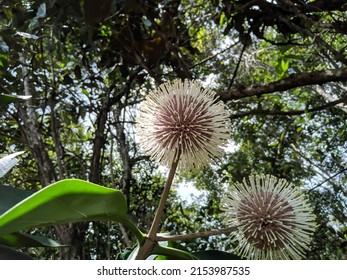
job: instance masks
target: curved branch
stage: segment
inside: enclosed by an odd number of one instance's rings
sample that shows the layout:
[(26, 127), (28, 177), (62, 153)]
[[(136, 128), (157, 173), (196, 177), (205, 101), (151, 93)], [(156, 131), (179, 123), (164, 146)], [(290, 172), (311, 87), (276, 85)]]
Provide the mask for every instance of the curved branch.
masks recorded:
[(217, 235), (224, 234), (229, 234), (237, 229), (236, 227), (227, 227), (229, 228), (219, 229), (221, 230), (216, 230), (201, 232), (194, 233), (188, 234), (177, 235), (171, 236), (157, 236), (156, 239), (158, 241), (176, 241), (180, 240), (181, 241), (194, 239), (199, 238), (204, 238)]
[(224, 101), (228, 101), (254, 96), (259, 96), (265, 94), (284, 91), (299, 87), (320, 84), (324, 84), (330, 82), (347, 82), (347, 68), (341, 68), (339, 69), (330, 69), (305, 73), (292, 74), (290, 76), (277, 81), (272, 82), (265, 84), (256, 85), (247, 87), (241, 86), (231, 88), (228, 92), (222, 93), (220, 95), (220, 99)]
[(281, 116), (279, 115), (290, 116), (299, 115), (323, 110), (329, 108), (347, 101), (347, 95), (341, 98), (321, 105), (301, 110), (280, 111), (264, 110), (252, 110), (231, 115), (231, 119), (234, 119), (243, 117), (251, 115), (276, 115)]

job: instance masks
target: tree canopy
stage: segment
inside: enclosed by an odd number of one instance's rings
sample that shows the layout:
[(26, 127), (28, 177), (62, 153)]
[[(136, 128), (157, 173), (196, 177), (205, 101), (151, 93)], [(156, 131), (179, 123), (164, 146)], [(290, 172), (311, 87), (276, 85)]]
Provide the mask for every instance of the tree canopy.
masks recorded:
[[(0, 94), (9, 98), (16, 96), (32, 96), (18, 103), (8, 104), (3, 97), (0, 107), (0, 153), (7, 154), (18, 151), (25, 151), (16, 168), (2, 179), (2, 184), (36, 192), (61, 179), (78, 178), (122, 191), (129, 206), (129, 216), (143, 231), (149, 228), (165, 179), (164, 172), (144, 154), (138, 145), (134, 125), (139, 103), (161, 83), (175, 79), (195, 79), (214, 91), (227, 106), (231, 118), (230, 144), (223, 158), (209, 167), (193, 172), (180, 172), (176, 185), (191, 182), (206, 195), (187, 204), (174, 190), (170, 195), (161, 232), (183, 233), (222, 228), (219, 216), (221, 194), (226, 187), (252, 174), (270, 174), (286, 179), (304, 190), (309, 197), (317, 217), (317, 227), (312, 245), (307, 253), (307, 259), (347, 259), (347, 169), (346, 165), (347, 115), (347, 5), (345, 1), (305, 0), (259, 0), (139, 1), (88, 0), (80, 1), (56, 0), (46, 1), (0, 0)], [(57, 249), (21, 249), (35, 258), (94, 259), (114, 258), (134, 245), (134, 236), (121, 224), (106, 222), (80, 222), (72, 225), (65, 224), (43, 229), (32, 229), (29, 233), (42, 232), (64, 244), (73, 245)], [(220, 237), (202, 237), (194, 241), (181, 242), (191, 250), (231, 249), (227, 234)]]

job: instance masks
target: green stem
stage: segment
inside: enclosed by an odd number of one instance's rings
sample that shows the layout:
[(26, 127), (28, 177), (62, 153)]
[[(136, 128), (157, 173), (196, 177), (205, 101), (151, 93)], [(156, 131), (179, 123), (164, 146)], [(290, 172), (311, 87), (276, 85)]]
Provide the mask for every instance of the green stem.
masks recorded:
[(178, 151), (173, 160), (162, 194), (155, 216), (148, 234), (143, 244), (141, 244), (141, 247), (136, 258), (140, 260), (145, 259), (149, 256), (156, 245), (157, 232), (158, 232), (162, 216), (165, 206), (169, 193), (174, 177), (179, 162), (180, 152)]
[(119, 219), (118, 217), (117, 222), (118, 222), (122, 223), (125, 227), (129, 229), (135, 235), (137, 239), (139, 244), (141, 244), (146, 237), (146, 235), (142, 232), (140, 230), (132, 221), (126, 218), (127, 219)]
[(157, 210), (151, 227), (148, 234), (148, 238), (154, 240), (158, 231), (160, 224), (161, 219), (165, 206), (169, 193), (174, 177), (175, 173), (176, 172), (179, 160), (179, 154), (174, 160), (171, 166), (167, 179)]

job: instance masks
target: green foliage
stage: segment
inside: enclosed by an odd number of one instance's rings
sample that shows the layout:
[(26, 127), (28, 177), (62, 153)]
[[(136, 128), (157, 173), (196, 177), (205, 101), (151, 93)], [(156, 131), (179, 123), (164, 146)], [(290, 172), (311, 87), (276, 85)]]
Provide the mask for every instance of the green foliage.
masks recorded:
[[(80, 180), (68, 179), (53, 184), (19, 201), (0, 216), (0, 243), (3, 249), (2, 258), (7, 259), (18, 258), (22, 259), (27, 257), (4, 246), (17, 247), (61, 247), (61, 245), (53, 240), (42, 236), (37, 236), (21, 233), (17, 233), (16, 231), (34, 227), (39, 227), (72, 222), (96, 220), (108, 220), (120, 222), (129, 227), (137, 237), (139, 244), (131, 249), (127, 249), (117, 257), (120, 259), (134, 259), (144, 236), (132, 222), (127, 217), (127, 205), (124, 197), (119, 191), (102, 187), (91, 183)], [(215, 258), (220, 259), (230, 258), (235, 259), (233, 255), (222, 252), (212, 251), (201, 252), (193, 254), (175, 248), (170, 241), (168, 245), (162, 246), (163, 244), (156, 245), (151, 255), (158, 255), (158, 259), (168, 258), (201, 259)], [(20, 196), (24, 197), (23, 192), (9, 191), (6, 198), (11, 201), (10, 205)]]
[(6, 107), (7, 105), (15, 102), (19, 102), (24, 101), (30, 98), (30, 96), (24, 96), (14, 95), (0, 94), (0, 108)]
[[(268, 173), (284, 178), (307, 191), (315, 208), (319, 226), (307, 257), (311, 259), (346, 259), (346, 152), (347, 135), (345, 99), (346, 83), (333, 81), (323, 85), (315, 82), (315, 77), (305, 86), (292, 88), (249, 97), (242, 95), (244, 89), (254, 89), (302, 73), (325, 69), (343, 69), (346, 65), (346, 12), (336, 4), (325, 1), (287, 1), (287, 6), (281, 1), (152, 1), (103, 1), (105, 5), (99, 5), (99, 1), (14, 1), (2, 0), (0, 14), (0, 152), (25, 151), (16, 167), (2, 179), (0, 190), (1, 231), (8, 241), (2, 239), (0, 253), (12, 251), (14, 257), (24, 258), (7, 246), (20, 245), (25, 234), (29, 234), (28, 245), (39, 235), (71, 246), (52, 250), (36, 247), (31, 251), (23, 249), (34, 258), (104, 259), (129, 256), (125, 252), (133, 252), (142, 235), (138, 228), (145, 232), (149, 228), (160, 197), (165, 176), (138, 148), (134, 131), (134, 121), (139, 103), (158, 83), (175, 78), (197, 78), (223, 96), (236, 88), (240, 95), (225, 100), (230, 111), (233, 126), (230, 135), (235, 148), (210, 168), (188, 173), (182, 172), (179, 179), (191, 181), (204, 195), (204, 199), (193, 199), (191, 204), (183, 203), (175, 193), (170, 194), (161, 231), (175, 234), (217, 229), (223, 226), (218, 218), (220, 197), (227, 186), (251, 174)], [(218, 250), (234, 252), (226, 236), (205, 238), (178, 243), (190, 252)], [(68, 238), (54, 226), (43, 228), (39, 226), (74, 221), (80, 221), (72, 226)], [(67, 178), (78, 178), (95, 183), (99, 186), (80, 181), (63, 181)], [(109, 219), (125, 223), (126, 230), (121, 228)], [(340, 98), (341, 103), (328, 105)], [(30, 228), (19, 234), (16, 230)], [(106, 211), (105, 202), (111, 205)]]
[(2, 195), (0, 197), (0, 214), (2, 214), (15, 205), (29, 196), (33, 194), (33, 192), (32, 191), (24, 190), (7, 186), (0, 186), (0, 191)]
[(66, 179), (53, 184), (35, 193), (18, 203), (0, 216), (0, 234), (1, 236), (31, 227), (37, 227), (72, 222), (96, 220), (112, 220), (127, 223), (127, 205), (124, 196), (119, 191), (102, 187), (82, 180)]
[(0, 260), (29, 260), (32, 259), (28, 256), (11, 248), (0, 244)]
[(17, 232), (17, 233), (8, 234), (0, 237), (0, 244), (5, 245), (11, 247), (19, 247), (17, 248), (24, 247), (61, 247), (62, 245), (51, 239), (44, 236), (38, 236), (22, 233)]
[[(127, 204), (125, 198), (121, 192), (117, 190), (102, 187), (85, 181), (73, 179), (67, 179), (55, 183), (35, 193), (30, 193), (12, 188), (2, 187), (3, 192), (1, 197), (2, 207), (7, 209), (3, 209), (0, 219), (0, 244), (13, 247), (60, 247), (61, 245), (54, 241), (43, 236), (36, 236), (23, 233), (17, 233), (17, 231), (35, 227), (40, 227), (65, 223), (98, 220), (107, 220), (120, 222), (129, 227), (137, 237), (140, 242), (144, 236), (138, 229), (127, 217)], [(7, 258), (15, 257), (16, 253), (8, 250)]]

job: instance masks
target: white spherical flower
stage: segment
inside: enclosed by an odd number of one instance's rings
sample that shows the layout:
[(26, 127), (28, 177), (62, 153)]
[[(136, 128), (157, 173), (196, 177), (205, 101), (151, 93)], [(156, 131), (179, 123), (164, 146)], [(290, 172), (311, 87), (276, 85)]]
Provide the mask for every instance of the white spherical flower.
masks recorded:
[(140, 146), (152, 159), (169, 167), (179, 156), (179, 167), (189, 169), (196, 168), (208, 164), (214, 158), (221, 156), (222, 152), (221, 146), (227, 143), (230, 131), (230, 115), (226, 109), (222, 101), (218, 101), (215, 92), (203, 88), (197, 81), (184, 81), (176, 80), (173, 82), (168, 82), (163, 84), (156, 90), (150, 93), (140, 105), (141, 107), (137, 119), (136, 129), (138, 134)]
[(315, 227), (315, 217), (307, 200), (302, 192), (283, 179), (279, 179), (270, 175), (263, 176), (253, 176), (249, 177), (249, 183), (244, 179), (242, 183), (237, 183), (227, 194), (222, 200), (223, 220), (229, 225), (237, 228), (232, 234), (232, 242), (238, 241), (238, 245), (236, 249), (241, 253), (242, 257), (249, 259), (300, 259), (304, 257), (304, 253), (307, 249), (312, 237)]

